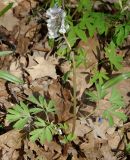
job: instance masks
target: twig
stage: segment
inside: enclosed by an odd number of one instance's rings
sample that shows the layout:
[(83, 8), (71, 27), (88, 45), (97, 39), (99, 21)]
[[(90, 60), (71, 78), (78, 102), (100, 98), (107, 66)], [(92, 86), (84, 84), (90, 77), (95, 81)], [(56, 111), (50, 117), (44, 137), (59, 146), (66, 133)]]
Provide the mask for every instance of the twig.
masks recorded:
[[(77, 106), (76, 101), (76, 89), (77, 91), (76, 86), (76, 68), (75, 59), (74, 52), (72, 52), (72, 57), (73, 71), (73, 124), (72, 131), (72, 135), (74, 135), (76, 123), (76, 104)], [(71, 46), (66, 37), (64, 33), (63, 36), (70, 50), (71, 52), (72, 50)]]

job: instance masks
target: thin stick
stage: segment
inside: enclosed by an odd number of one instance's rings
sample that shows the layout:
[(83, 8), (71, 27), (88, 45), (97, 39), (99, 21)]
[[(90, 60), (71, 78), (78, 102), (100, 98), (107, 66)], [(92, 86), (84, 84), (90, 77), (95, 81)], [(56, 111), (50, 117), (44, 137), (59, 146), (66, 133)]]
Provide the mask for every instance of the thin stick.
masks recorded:
[[(75, 59), (74, 52), (72, 52), (72, 57), (73, 71), (73, 117), (74, 115), (73, 120), (72, 135), (74, 135), (76, 124), (76, 104), (77, 106), (76, 99), (76, 90), (77, 92), (76, 83), (76, 68)], [(63, 36), (70, 50), (71, 52), (72, 50), (71, 46), (66, 37), (64, 33)]]

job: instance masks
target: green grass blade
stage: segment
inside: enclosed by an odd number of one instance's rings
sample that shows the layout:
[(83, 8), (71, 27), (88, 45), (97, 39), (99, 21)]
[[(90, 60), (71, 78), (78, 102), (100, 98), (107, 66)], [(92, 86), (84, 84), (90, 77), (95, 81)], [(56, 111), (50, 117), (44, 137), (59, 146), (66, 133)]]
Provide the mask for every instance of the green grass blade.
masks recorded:
[(12, 8), (13, 4), (14, 3), (9, 3), (4, 9), (0, 11), (0, 17), (4, 15), (8, 10)]
[(10, 51), (0, 51), (0, 56), (5, 56), (10, 54), (14, 52)]
[(130, 72), (125, 72), (127, 73), (122, 73), (122, 74), (109, 80), (105, 83), (102, 85), (102, 89), (106, 89), (111, 87), (115, 85), (123, 80), (130, 78)]
[(13, 83), (20, 84), (18, 83), (23, 83), (23, 81), (15, 76), (5, 71), (1, 71), (0, 69), (0, 78), (11, 82)]

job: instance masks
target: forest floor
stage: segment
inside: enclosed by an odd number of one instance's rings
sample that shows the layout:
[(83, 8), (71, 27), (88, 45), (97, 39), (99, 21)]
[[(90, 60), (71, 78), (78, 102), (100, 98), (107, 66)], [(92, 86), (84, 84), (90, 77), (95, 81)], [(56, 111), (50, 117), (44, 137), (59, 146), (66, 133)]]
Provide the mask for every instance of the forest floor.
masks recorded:
[[(122, 81), (116, 86), (118, 90), (123, 96), (126, 106), (123, 111), (128, 117), (128, 121), (124, 123), (116, 119), (116, 123), (113, 127), (109, 127), (108, 121), (104, 119), (99, 120), (99, 115), (103, 112), (100, 110), (95, 111), (95, 104), (88, 101), (85, 95), (86, 90), (90, 89), (93, 87), (89, 81), (89, 75), (91, 75), (91, 68), (86, 68), (82, 65), (76, 69), (77, 93), (77, 115), (75, 133), (76, 137), (73, 141), (63, 145), (55, 136), (52, 142), (46, 142), (42, 145), (37, 141), (32, 143), (27, 137), (23, 137), (23, 132), (27, 132), (26, 130), (22, 132), (13, 128), (5, 118), (7, 113), (7, 110), (17, 104), (21, 101), (26, 101), (26, 98), (32, 95), (36, 96), (41, 95), (53, 100), (56, 102), (58, 122), (67, 122), (72, 129), (73, 116), (71, 110), (73, 105), (72, 101), (73, 89), (72, 76), (66, 84), (62, 83), (62, 77), (66, 72), (70, 70), (70, 64), (62, 58), (56, 56), (55, 51), (48, 45), (47, 28), (43, 18), (44, 14), (43, 10), (39, 10), (39, 14), (34, 15), (33, 11), (36, 11), (40, 5), (40, 1), (29, 0), (24, 0), (14, 8), (9, 10), (4, 16), (0, 17), (0, 51), (9, 50), (13, 50), (14, 53), (0, 58), (0, 70), (7, 70), (12, 74), (24, 80), (25, 84), (16, 84), (10, 83), (4, 80), (0, 79), (0, 159), (5, 160), (72, 160), (125, 160), (130, 158), (128, 154), (126, 154), (126, 145), (130, 140), (130, 123), (129, 119), (130, 113), (130, 79)], [(93, 54), (93, 50), (96, 51), (96, 48), (99, 42), (95, 34), (94, 38), (89, 38), (86, 43), (80, 42), (79, 45), (87, 50), (88, 61), (89, 65), (97, 63), (97, 60)], [(123, 68), (118, 71), (114, 71), (112, 74), (117, 74), (130, 71), (130, 59), (129, 55), (130, 51), (128, 51), (126, 56), (126, 51), (118, 51), (123, 57)], [(108, 106), (107, 98), (100, 101), (99, 105), (103, 108)], [(0, 0), (0, 10), (4, 8), (5, 4)]]

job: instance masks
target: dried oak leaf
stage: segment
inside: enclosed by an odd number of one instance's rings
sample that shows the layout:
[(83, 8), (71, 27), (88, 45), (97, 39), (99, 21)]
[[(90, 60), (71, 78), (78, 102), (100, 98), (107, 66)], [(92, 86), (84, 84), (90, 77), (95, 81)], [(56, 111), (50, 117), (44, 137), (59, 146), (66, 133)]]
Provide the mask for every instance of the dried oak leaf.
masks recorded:
[(30, 1), (26, 0), (22, 0), (24, 1), (21, 1), (17, 4), (19, 5), (14, 8), (14, 13), (17, 18), (22, 18), (26, 17), (29, 13), (31, 9), (35, 7), (37, 3), (35, 0), (28, 0)]
[(91, 131), (91, 128), (87, 126), (87, 125), (82, 123), (80, 120), (76, 120), (76, 124), (75, 133), (76, 136), (85, 137), (83, 136)]
[(49, 87), (48, 91), (51, 99), (55, 101), (56, 102), (56, 106), (57, 114), (59, 122), (68, 120), (71, 116), (72, 118), (72, 114), (70, 113), (71, 103), (70, 101), (71, 99), (70, 91), (67, 89), (62, 87), (60, 83), (56, 80), (49, 86)]
[(55, 68), (55, 64), (54, 64), (51, 62), (46, 60), (42, 57), (36, 57), (35, 59), (38, 64), (37, 64), (34, 66), (27, 68), (26, 70), (30, 75), (32, 78), (32, 80), (34, 80), (38, 78), (46, 77), (50, 77), (54, 79), (57, 79), (56, 69)]
[[(0, 26), (4, 26), (7, 30), (12, 31), (14, 27), (14, 26), (18, 25), (19, 21), (13, 14), (13, 12), (14, 11), (10, 10), (9, 11), (4, 14), (4, 15), (0, 17)], [(1, 1), (0, 2), (0, 11), (3, 9), (5, 9), (3, 8), (7, 6)]]
[(97, 122), (94, 123), (94, 121), (93, 123), (91, 119), (88, 119), (89, 123), (89, 125), (93, 130), (93, 134), (95, 138), (96, 139), (100, 138), (99, 137), (104, 140), (107, 140), (106, 134), (107, 130), (109, 127), (109, 125), (107, 121), (105, 120), (103, 120), (103, 122), (101, 124)]
[(46, 152), (48, 151), (45, 151), (43, 147), (41, 147), (35, 143), (31, 142), (32, 141), (25, 140), (24, 143), (24, 150), (25, 154), (24, 155), (24, 159), (39, 160), (37, 159), (51, 160), (53, 155), (50, 151)]
[(123, 135), (122, 131), (117, 131), (119, 132), (116, 132), (112, 135), (108, 137), (108, 143), (112, 150), (113, 150), (117, 149), (119, 144), (122, 139)]
[(22, 55), (25, 55), (27, 53), (29, 44), (30, 44), (30, 39), (26, 37), (22, 36), (24, 35), (19, 35), (18, 40), (17, 48), (16, 49), (16, 53), (18, 53)]
[(44, 144), (45, 150), (48, 150), (52, 152), (53, 153), (57, 152), (60, 153), (61, 153), (62, 149), (60, 145), (57, 143), (53, 141), (51, 142), (47, 142)]
[(0, 149), (2, 154), (1, 157), (2, 155), (1, 159), (4, 160), (12, 160), (10, 159), (17, 160), (19, 156), (19, 155), (17, 150), (21, 148), (21, 142), (22, 138), (21, 140), (22, 135), (19, 131), (13, 130), (11, 131), (10, 131), (0, 136)]
[(85, 54), (86, 62), (86, 67), (90, 67), (96, 64), (98, 60), (97, 61), (97, 57), (98, 53), (96, 52), (98, 52), (100, 47), (98, 39), (96, 35), (92, 38), (88, 38), (88, 40), (86, 42), (80, 41), (78, 45), (78, 48), (82, 48), (85, 52), (86, 56)]
[(83, 142), (80, 146), (81, 151), (85, 154), (86, 158), (86, 159), (93, 160), (101, 159), (101, 155), (102, 157), (100, 150), (99, 149), (99, 145), (100, 147), (99, 143), (94, 137), (91, 131), (87, 136), (87, 141)]
[(117, 159), (113, 154), (110, 147), (109, 148), (108, 144), (103, 144), (100, 149), (102, 154), (104, 158), (104, 160), (117, 160)]

